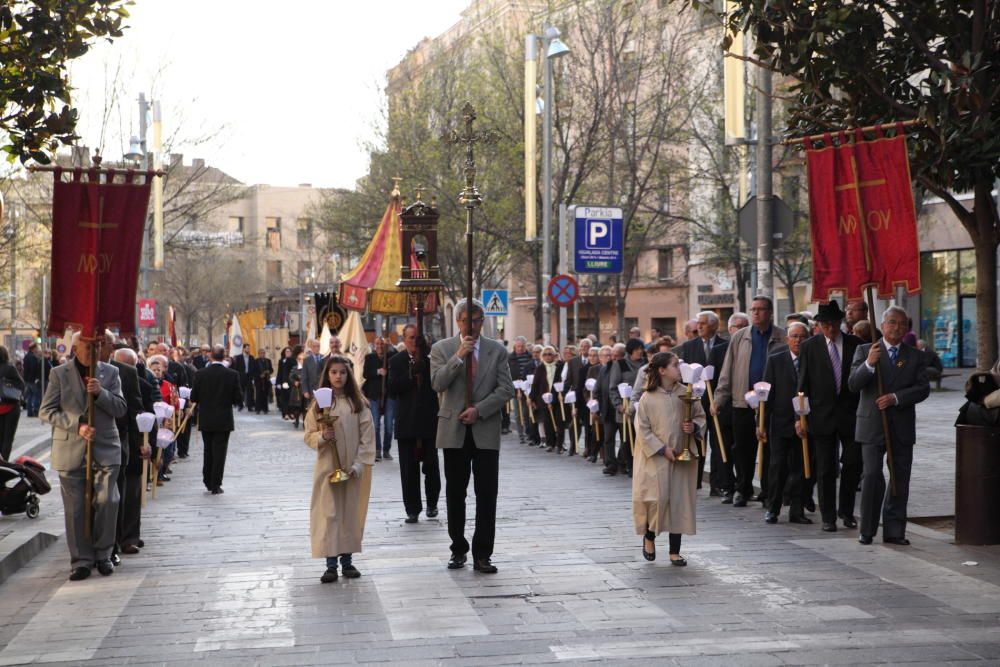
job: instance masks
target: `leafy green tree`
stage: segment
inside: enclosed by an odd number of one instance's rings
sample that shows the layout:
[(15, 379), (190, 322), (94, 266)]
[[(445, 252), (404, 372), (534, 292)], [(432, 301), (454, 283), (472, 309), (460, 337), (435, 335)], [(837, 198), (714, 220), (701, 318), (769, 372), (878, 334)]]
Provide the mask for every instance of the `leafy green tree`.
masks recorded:
[[(1000, 174), (1000, 8), (1000, 3), (983, 0), (942, 0), (918, 3), (907, 0), (817, 0), (807, 3), (791, 0), (736, 0), (734, 10), (724, 17), (730, 34), (745, 31), (758, 36), (751, 60), (793, 79), (794, 98), (789, 108), (788, 133), (801, 134), (901, 120), (921, 120), (925, 124), (909, 140), (913, 180), (947, 204), (972, 239), (976, 254), (978, 366), (989, 367), (998, 358), (997, 317), (997, 250), (1000, 245), (1000, 215), (992, 191)], [(974, 194), (970, 210), (954, 194), (965, 192)], [(689, 0), (692, 5), (707, 8), (712, 2)]]
[(126, 9), (133, 2), (125, 0), (18, 0), (0, 4), (0, 149), (7, 153), (8, 160), (26, 162), (30, 159), (45, 164), (50, 163), (50, 155), (61, 145), (74, 143), (78, 111), (72, 107), (71, 90), (66, 70), (68, 62), (87, 53), (94, 41), (101, 38), (112, 39), (121, 36), (128, 13)]

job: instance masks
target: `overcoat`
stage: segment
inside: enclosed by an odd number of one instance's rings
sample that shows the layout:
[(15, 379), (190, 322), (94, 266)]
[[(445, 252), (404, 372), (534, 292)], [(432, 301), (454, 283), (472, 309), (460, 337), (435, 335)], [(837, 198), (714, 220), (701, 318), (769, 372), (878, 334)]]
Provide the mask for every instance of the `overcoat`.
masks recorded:
[[(317, 452), (310, 509), (311, 556), (318, 558), (361, 552), (363, 536), (372, 482), (372, 467), (375, 461), (375, 438), (371, 413), (367, 405), (358, 413), (353, 413), (349, 401), (340, 398), (330, 409), (330, 414), (338, 417), (335, 423), (336, 441), (332, 444), (322, 438), (322, 427), (318, 422), (315, 409), (311, 407), (306, 411), (304, 440), (306, 444)], [(353, 468), (356, 474), (345, 482), (332, 484), (327, 480), (334, 471), (334, 447), (342, 470), (347, 473)]]
[[(685, 404), (680, 398), (685, 389), (678, 383), (670, 392), (662, 387), (650, 392), (645, 392), (640, 400), (634, 422), (638, 438), (633, 460), (633, 515), (637, 534), (644, 534), (647, 529), (657, 534), (665, 532), (692, 535), (696, 533), (695, 509), (698, 468), (697, 461), (672, 462), (660, 451), (667, 446), (679, 454), (686, 445), (686, 435), (681, 428), (685, 413)], [(692, 404), (692, 420), (695, 425), (695, 437), (700, 437), (705, 428), (705, 414), (699, 400)]]

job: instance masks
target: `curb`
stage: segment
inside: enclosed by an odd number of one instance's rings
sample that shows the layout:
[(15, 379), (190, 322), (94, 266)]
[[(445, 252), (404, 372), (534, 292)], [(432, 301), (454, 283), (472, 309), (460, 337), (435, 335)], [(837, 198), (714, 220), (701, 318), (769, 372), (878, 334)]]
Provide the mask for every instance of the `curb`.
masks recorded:
[(37, 556), (58, 539), (56, 535), (40, 530), (30, 528), (25, 530), (16, 530), (0, 541), (0, 584), (4, 583), (7, 579)]

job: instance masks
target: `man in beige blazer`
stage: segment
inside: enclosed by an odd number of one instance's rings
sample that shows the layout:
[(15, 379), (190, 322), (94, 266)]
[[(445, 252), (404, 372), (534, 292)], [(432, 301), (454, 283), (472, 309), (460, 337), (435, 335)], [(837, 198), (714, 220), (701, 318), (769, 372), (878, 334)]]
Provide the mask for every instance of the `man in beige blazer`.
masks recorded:
[[(476, 514), (474, 532), (471, 547), (475, 571), (493, 574), (498, 570), (491, 562), (494, 545), (502, 408), (514, 395), (506, 351), (501, 343), (481, 336), (485, 307), (475, 300), (469, 308), (464, 300), (455, 307), (456, 318), (461, 334), (438, 342), (432, 347), (430, 358), (432, 388), (441, 395), (436, 442), (437, 448), (443, 450), (449, 535), (452, 541), (449, 570), (464, 567), (471, 546), (465, 537), (466, 496), (470, 475), (475, 474)], [(466, 405), (466, 368), (471, 363), (473, 373), (471, 406)]]
[[(71, 580), (86, 579), (95, 565), (101, 574), (107, 576), (114, 572), (111, 555), (115, 542), (118, 507), (120, 499), (116, 483), (122, 454), (116, 419), (126, 415), (127, 404), (122, 392), (118, 368), (103, 362), (97, 364), (96, 377), (89, 377), (91, 342), (81, 339), (78, 333), (73, 336), (74, 358), (52, 369), (39, 414), (40, 418), (53, 426), (51, 460), (53, 468), (59, 472), (61, 490), (64, 506), (67, 544), (71, 557)], [(90, 540), (85, 535), (85, 514), (89, 509), (85, 503), (86, 471), (86, 440), (92, 442), (93, 480), (93, 520)], [(93, 424), (88, 426), (87, 413), (88, 393), (94, 396)]]

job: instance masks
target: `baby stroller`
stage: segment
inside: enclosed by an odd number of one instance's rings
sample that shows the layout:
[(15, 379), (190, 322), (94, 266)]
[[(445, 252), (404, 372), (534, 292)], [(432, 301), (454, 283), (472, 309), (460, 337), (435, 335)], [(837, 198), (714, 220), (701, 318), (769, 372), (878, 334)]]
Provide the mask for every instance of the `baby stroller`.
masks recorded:
[[(34, 459), (27, 456), (21, 456), (14, 463), (0, 460), (0, 514), (5, 515), (17, 514), (23, 512), (31, 519), (37, 518), (40, 513), (39, 495), (50, 493), (51, 487), (44, 475), (45, 467)], [(8, 486), (8, 482), (13, 482), (13, 486)]]

